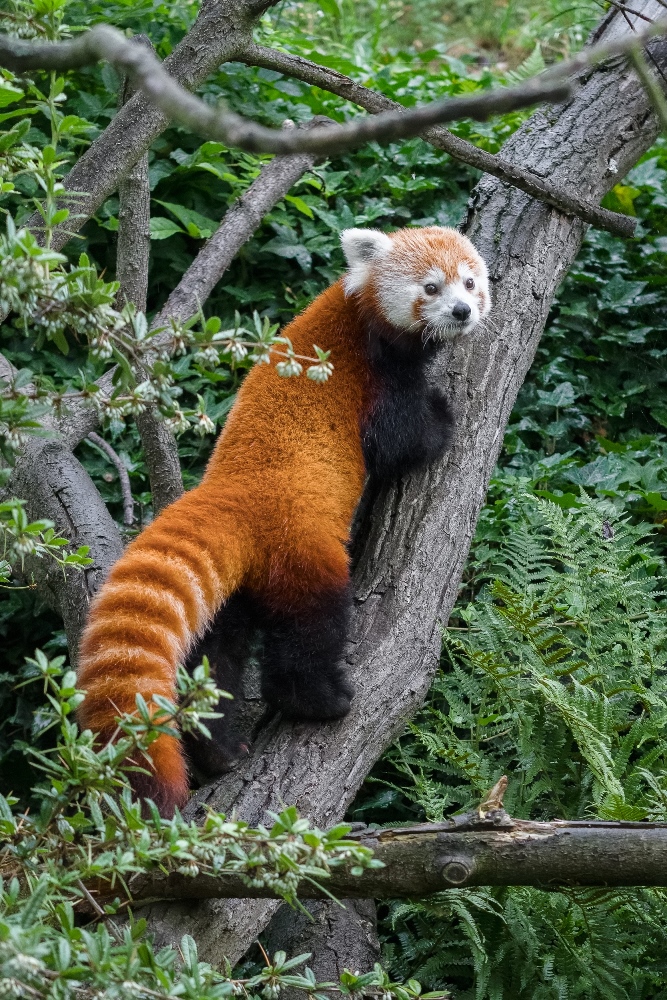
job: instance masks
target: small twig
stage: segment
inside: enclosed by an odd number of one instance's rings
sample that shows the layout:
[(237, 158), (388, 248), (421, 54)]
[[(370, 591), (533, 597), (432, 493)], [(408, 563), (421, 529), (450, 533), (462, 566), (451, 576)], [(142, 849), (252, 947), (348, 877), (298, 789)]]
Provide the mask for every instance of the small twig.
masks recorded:
[(631, 14), (650, 24), (655, 23), (654, 20), (643, 13), (627, 6), (626, 4), (619, 2), (619, 0), (608, 0), (611, 6), (612, 6), (624, 14), (624, 15)]
[(92, 895), (81, 880), (77, 879), (77, 885), (90, 906), (98, 916), (105, 918), (106, 914), (104, 910), (96, 899)]
[(132, 496), (130, 481), (128, 471), (122, 460), (112, 447), (101, 436), (92, 431), (88, 433), (87, 438), (104, 452), (112, 462), (116, 468), (118, 472), (123, 500), (123, 508), (124, 514), (123, 521), (126, 526), (131, 526), (134, 522), (134, 502)]

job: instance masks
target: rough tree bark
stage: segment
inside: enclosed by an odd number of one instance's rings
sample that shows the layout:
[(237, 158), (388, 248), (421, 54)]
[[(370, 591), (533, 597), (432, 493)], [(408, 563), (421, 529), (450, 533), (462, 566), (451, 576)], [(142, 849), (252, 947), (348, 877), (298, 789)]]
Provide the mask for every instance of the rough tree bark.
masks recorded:
[[(486, 885), (525, 885), (554, 888), (560, 885), (611, 886), (667, 885), (667, 824), (594, 821), (565, 821), (539, 822), (511, 819), (502, 808), (485, 814), (469, 813), (446, 822), (403, 828), (360, 831), (354, 834), (386, 867), (368, 870), (356, 877), (346, 868), (334, 868), (322, 888), (305, 881), (299, 886), (299, 898), (325, 899), (327, 891), (341, 898), (419, 898), (454, 887)], [(214, 876), (201, 873), (194, 878), (176, 873), (165, 875), (158, 872), (129, 881), (132, 899), (224, 899), (237, 895), (247, 898), (263, 898), (276, 895), (268, 888), (247, 887), (237, 874)]]
[[(119, 224), (117, 242), (116, 276), (120, 284), (118, 308), (132, 302), (139, 311), (146, 313), (150, 250), (150, 191), (148, 153), (144, 153), (119, 185)], [(151, 404), (136, 419), (150, 481), (153, 509), (156, 514), (178, 498), (184, 492), (177, 443), (171, 430), (157, 414), (155, 405)], [(119, 111), (137, 92), (127, 77), (120, 88)], [(147, 36), (139, 35), (133, 41), (153, 49)]]
[[(377, 921), (374, 902), (369, 899), (343, 899), (341, 905), (328, 901), (312, 901), (305, 904), (306, 914), (281, 906), (263, 935), (265, 949), (271, 957), (279, 950), (285, 951), (289, 957), (309, 952), (312, 956), (307, 964), (313, 971), (318, 982), (337, 981), (344, 970), (349, 969), (355, 972), (368, 972), (380, 958), (380, 945), (377, 933)], [(299, 991), (287, 989), (282, 995), (285, 1000), (298, 1000)]]
[(58, 439), (31, 438), (27, 441), (16, 463), (10, 483), (4, 491), (0, 491), (0, 498), (20, 497), (26, 501), (26, 510), (30, 519), (49, 518), (71, 542), (74, 548), (89, 545), (94, 564), (82, 571), (68, 570), (64, 575), (62, 569), (48, 559), (25, 559), (24, 576), (35, 583), (47, 603), (63, 617), (72, 663), (76, 663), (76, 651), (90, 601), (104, 580), (109, 568), (122, 554), (123, 545), (120, 533), (91, 478), (67, 446)]
[[(450, 613), (478, 515), (515, 398), (532, 361), (554, 293), (580, 248), (586, 226), (491, 178), (484, 178), (476, 190), (465, 229), (489, 264), (495, 305), (490, 323), (469, 342), (459, 341), (442, 353), (440, 376), (459, 415), (457, 436), (448, 457), (437, 466), (384, 488), (366, 519), (355, 578), (356, 614), (347, 658), (357, 694), (349, 717), (331, 725), (282, 724), (276, 719), (262, 732), (250, 760), (215, 786), (197, 794), (198, 801), (258, 823), (282, 802), (291, 802), (321, 826), (339, 821), (374, 761), (422, 701), (438, 661), (441, 625)], [(654, 141), (657, 124), (641, 86), (623, 59), (584, 74), (579, 92), (569, 104), (539, 111), (504, 145), (504, 158), (596, 202)], [(161, 941), (177, 942), (183, 933), (192, 933), (207, 961), (237, 960), (274, 911), (276, 904), (263, 900), (154, 905), (148, 909), (149, 922)], [(662, 41), (651, 46), (655, 58), (664, 66), (667, 48)], [(615, 17), (607, 31), (624, 30)], [(655, 17), (657, 3), (642, 8)], [(197, 802), (193, 802), (189, 815), (197, 816)]]

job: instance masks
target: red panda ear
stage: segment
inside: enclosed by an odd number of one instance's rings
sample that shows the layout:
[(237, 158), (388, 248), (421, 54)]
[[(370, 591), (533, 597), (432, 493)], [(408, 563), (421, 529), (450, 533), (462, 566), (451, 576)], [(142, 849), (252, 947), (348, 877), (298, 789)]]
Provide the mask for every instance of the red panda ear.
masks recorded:
[(345, 289), (348, 294), (355, 291), (359, 291), (365, 284), (372, 265), (386, 256), (392, 248), (392, 240), (388, 235), (377, 230), (367, 229), (349, 229), (341, 232), (341, 242), (343, 251), (349, 270), (345, 278)]

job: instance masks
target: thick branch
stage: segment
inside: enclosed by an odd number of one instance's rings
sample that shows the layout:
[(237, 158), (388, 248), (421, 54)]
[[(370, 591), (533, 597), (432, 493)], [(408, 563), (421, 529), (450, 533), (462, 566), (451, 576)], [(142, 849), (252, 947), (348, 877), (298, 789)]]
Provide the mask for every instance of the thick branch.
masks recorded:
[[(368, 971), (382, 959), (378, 937), (376, 908), (373, 900), (343, 899), (341, 904), (330, 900), (305, 902), (306, 913), (297, 911), (286, 905), (282, 906), (263, 934), (264, 945), (269, 955), (274, 955), (279, 949), (291, 956), (308, 952), (312, 956), (308, 963), (318, 982), (337, 982), (345, 969)], [(298, 1000), (299, 990), (288, 989), (281, 992), (281, 1000)]]
[[(545, 179), (536, 172), (526, 170), (497, 154), (492, 154), (457, 136), (441, 126), (433, 126), (422, 131), (419, 136), (435, 147), (445, 151), (458, 160), (492, 175), (567, 214), (577, 217), (597, 228), (622, 237), (631, 237), (636, 227), (636, 219), (588, 203), (575, 192), (566, 190)], [(242, 61), (248, 64), (277, 71), (342, 97), (373, 114), (403, 110), (401, 105), (377, 91), (357, 83), (343, 74), (300, 57), (253, 43), (242, 56)]]
[[(146, 312), (150, 248), (150, 192), (148, 155), (144, 154), (119, 186), (119, 224), (117, 246), (117, 278), (120, 282), (118, 304), (133, 303), (140, 312)], [(158, 414), (155, 405), (151, 404), (136, 419), (150, 481), (153, 509), (156, 514), (180, 496), (184, 490), (177, 444), (174, 435)], [(135, 93), (135, 86), (126, 78), (121, 88), (119, 107), (123, 106)], [(151, 41), (145, 36), (138, 36), (132, 41), (152, 51)]]
[(25, 500), (29, 519), (49, 518), (75, 548), (88, 544), (94, 564), (84, 570), (63, 570), (47, 558), (26, 560), (24, 576), (36, 583), (43, 597), (63, 618), (72, 660), (75, 661), (79, 637), (87, 616), (89, 604), (113, 564), (122, 554), (123, 546), (118, 529), (88, 474), (66, 445), (56, 439), (28, 438), (17, 461), (9, 486), (2, 495), (3, 500), (14, 495)]
[[(667, 886), (667, 823), (621, 823), (594, 821), (572, 821), (535, 822), (511, 819), (502, 809), (481, 817), (473, 812), (450, 822), (376, 831), (362, 831), (354, 836), (374, 851), (374, 857), (386, 867), (367, 870), (360, 876), (351, 875), (348, 869), (333, 869), (324, 887), (339, 898), (419, 898), (453, 887), (480, 885), (527, 885), (552, 888), (559, 886)], [(270, 889), (247, 888), (240, 876), (234, 874), (214, 876), (200, 874), (194, 878), (174, 873), (167, 875), (157, 872), (149, 877), (141, 876), (129, 887), (134, 900), (162, 898), (166, 899), (263, 898), (276, 896)], [(326, 898), (326, 891), (304, 880), (299, 887), (300, 898)]]
[[(449, 617), (479, 512), (502, 442), (504, 428), (541, 336), (554, 293), (578, 252), (585, 227), (579, 222), (487, 176), (477, 188), (466, 231), (489, 264), (495, 303), (489, 324), (467, 340), (462, 338), (443, 350), (437, 376), (458, 415), (456, 437), (446, 458), (433, 468), (383, 488), (360, 532), (361, 548), (354, 582), (357, 603), (347, 659), (356, 694), (350, 715), (338, 723), (314, 725), (273, 723), (262, 732), (251, 758), (215, 786), (196, 794), (198, 799), (228, 813), (233, 809), (248, 822), (263, 822), (267, 812), (289, 801), (323, 827), (340, 820), (372, 764), (423, 700), (439, 658), (441, 622)], [(579, 191), (587, 201), (597, 201), (614, 182), (611, 160), (622, 177), (656, 138), (656, 121), (643, 90), (631, 68), (619, 61), (589, 74), (572, 103), (534, 116), (507, 141), (505, 155), (529, 171), (538, 168), (562, 187)], [(235, 962), (271, 915), (276, 903), (265, 900), (153, 905), (149, 918), (159, 940), (176, 942), (184, 932), (196, 934), (201, 955), (216, 963), (225, 955)], [(653, 51), (663, 66), (667, 48), (662, 42)], [(194, 802), (189, 815), (198, 815)]]

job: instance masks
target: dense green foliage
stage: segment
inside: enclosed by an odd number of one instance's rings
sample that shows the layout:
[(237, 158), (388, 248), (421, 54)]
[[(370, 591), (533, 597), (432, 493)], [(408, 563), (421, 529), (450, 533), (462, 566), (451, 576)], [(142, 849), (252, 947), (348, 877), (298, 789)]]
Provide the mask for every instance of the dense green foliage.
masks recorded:
[[(667, 147), (660, 141), (604, 203), (640, 217), (637, 239), (626, 242), (592, 231), (555, 304), (533, 368), (517, 402), (468, 565), (459, 603), (445, 634), (443, 664), (427, 705), (372, 773), (350, 815), (379, 823), (441, 818), (474, 802), (503, 772), (511, 775), (506, 805), (515, 816), (666, 819), (665, 696), (664, 526), (667, 503), (667, 349), (663, 346), (667, 320)], [(417, 976), (431, 988), (450, 986), (462, 999), (660, 997), (667, 974), (666, 903), (659, 890), (542, 892), (533, 889), (453, 890), (427, 902), (384, 907), (381, 916), (388, 968), (402, 978)], [(599, 12), (597, 4), (454, 2), (446, 8), (427, 0), (410, 5), (328, 0), (324, 3), (282, 4), (263, 19), (257, 37), (343, 71), (407, 104), (491, 85), (524, 59), (535, 68), (548, 59), (579, 43)], [(338, 232), (349, 225), (457, 224), (477, 176), (442, 153), (416, 140), (383, 148), (375, 145), (314, 168), (266, 218), (206, 305), (205, 315), (232, 329), (235, 310), (252, 331), (254, 309), (271, 324), (283, 322), (341, 272)], [(148, 314), (158, 309), (230, 204), (257, 174), (262, 161), (171, 128), (150, 149), (153, 236)], [(23, 128), (14, 148), (32, 147), (34, 169), (0, 172), (15, 185), (0, 201), (19, 226), (32, 210), (42, 177), (56, 179), (115, 113), (118, 79), (107, 66), (67, 75), (61, 100), (56, 80), (34, 78), (46, 100), (7, 79), (0, 87), (2, 129)], [(2, 787), (24, 793), (35, 779), (24, 752), (25, 741), (46, 750), (52, 741), (36, 686), (8, 690), (37, 642), (54, 656), (65, 645), (58, 624), (30, 591), (0, 590), (0, 633), (4, 644), (0, 728)], [(212, 441), (196, 431), (223, 424), (247, 360), (211, 365), (200, 355), (207, 328), (199, 323), (199, 342), (174, 363), (171, 395), (187, 418), (179, 443), (187, 486), (197, 482)], [(277, 74), (233, 64), (209, 79), (202, 92), (272, 125), (321, 113), (340, 119), (353, 112), (337, 99)], [(47, 392), (89, 384), (109, 363), (66, 330), (50, 339), (33, 319), (15, 315), (0, 329), (0, 349)], [(197, 13), (195, 3), (71, 1), (56, 7), (73, 28), (98, 19), (150, 35), (161, 57), (167, 55)], [(118, 204), (112, 197), (66, 251), (74, 265), (85, 250), (82, 280), (113, 280)], [(144, 521), (151, 516), (148, 479), (130, 412), (107, 415), (107, 432), (127, 466)], [(100, 451), (87, 442), (77, 452), (119, 520), (122, 500), (117, 475)], [(513, 115), (484, 125), (462, 122), (457, 133), (494, 152), (524, 117)], [(174, 988), (173, 974), (137, 950), (165, 992)], [(43, 172), (41, 165), (55, 127), (62, 167)], [(218, 986), (199, 983), (187, 964), (180, 992), (207, 994)], [(121, 967), (106, 939), (99, 968)], [(28, 4), (0, 0), (0, 15), (26, 11)], [(48, 0), (34, 0), (37, 21), (50, 21)]]
[[(47, 699), (39, 721), (43, 728), (57, 727), (58, 744), (50, 753), (27, 749), (37, 769), (46, 776), (35, 790), (36, 808), (31, 813), (21, 809), (15, 798), (0, 796), (0, 989), (6, 997), (50, 997), (66, 1000), (97, 992), (106, 997), (188, 996), (214, 999), (232, 996), (273, 1000), (286, 986), (324, 998), (329, 991), (346, 995), (363, 989), (367, 995), (400, 1000), (417, 1000), (420, 984), (394, 985), (380, 967), (362, 975), (346, 971), (337, 983), (317, 983), (311, 970), (295, 971), (309, 957), (305, 954), (288, 959), (280, 951), (253, 976), (231, 979), (229, 968), (219, 971), (198, 960), (196, 942), (186, 935), (181, 942), (181, 963), (172, 947), (154, 951), (143, 920), (118, 925), (136, 875), (157, 868), (191, 877), (201, 874), (236, 873), (250, 886), (269, 886), (293, 904), (300, 879), (322, 881), (336, 865), (351, 864), (353, 873), (379, 865), (369, 850), (346, 838), (346, 824), (321, 834), (290, 807), (274, 817), (271, 828), (250, 829), (247, 824), (210, 811), (201, 827), (176, 815), (171, 821), (161, 818), (150, 802), (147, 817), (132, 799), (123, 766), (143, 767), (145, 752), (160, 734), (175, 735), (178, 730), (208, 732), (202, 720), (211, 717), (221, 693), (210, 680), (206, 663), (196, 669), (192, 678), (181, 670), (178, 707), (159, 697), (159, 713), (152, 716), (139, 695), (137, 701), (138, 714), (120, 718), (118, 740), (96, 748), (91, 731), (80, 732), (69, 717), (85, 695), (76, 689), (74, 671), (63, 671), (63, 657), (50, 660), (40, 652), (26, 663), (24, 683), (42, 681)], [(423, 995), (436, 1000), (443, 992)]]
[[(475, 600), (461, 603), (445, 635), (443, 664), (427, 704), (367, 781), (368, 797), (352, 816), (439, 819), (472, 806), (503, 772), (511, 778), (504, 802), (511, 815), (536, 819), (598, 817), (624, 820), (667, 820), (667, 761), (664, 739), (667, 705), (664, 664), (667, 645), (664, 564), (654, 537), (606, 498), (589, 498), (584, 491), (567, 508), (533, 495), (528, 482), (504, 480), (504, 498), (495, 505), (503, 522), (501, 538), (474, 578), (482, 587)], [(491, 891), (457, 890), (424, 903), (395, 905), (386, 913), (387, 943), (392, 968), (457, 987), (456, 996), (507, 997), (599, 997), (652, 997), (665, 976), (667, 899), (662, 891), (573, 891), (557, 894), (517, 888)], [(465, 990), (473, 967), (476, 992)]]

